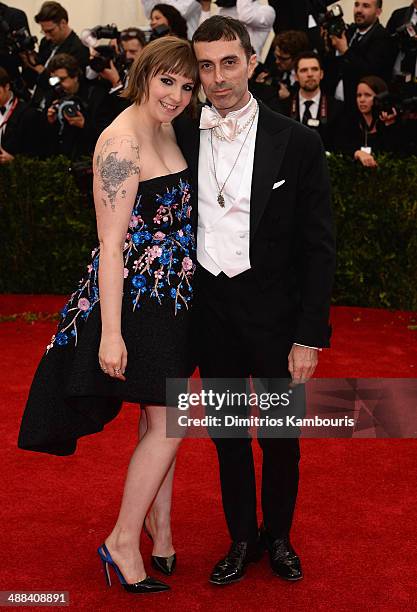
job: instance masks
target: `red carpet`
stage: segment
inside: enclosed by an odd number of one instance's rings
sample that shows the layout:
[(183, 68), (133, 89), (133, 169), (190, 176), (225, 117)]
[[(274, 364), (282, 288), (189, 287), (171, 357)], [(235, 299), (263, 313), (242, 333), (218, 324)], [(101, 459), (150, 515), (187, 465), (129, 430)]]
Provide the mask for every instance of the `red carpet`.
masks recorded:
[[(169, 581), (173, 588), (168, 594), (137, 597), (125, 593), (117, 583), (110, 589), (106, 587), (96, 551), (117, 516), (126, 467), (136, 439), (137, 408), (129, 404), (104, 432), (81, 440), (77, 454), (64, 459), (16, 450), (17, 431), (31, 377), (56, 324), (50, 321), (26, 322), (32, 316), (5, 321), (8, 316), (23, 312), (52, 313), (62, 307), (62, 296), (0, 296), (0, 333), (3, 359), (0, 371), (3, 500), (2, 511), (2, 564), (0, 590), (69, 590), (72, 610), (216, 610), (340, 610), (417, 610), (416, 462), (417, 440), (302, 440), (301, 484), (292, 540), (302, 559), (306, 579), (291, 585), (271, 576), (266, 558), (250, 567), (244, 580), (233, 586), (217, 588), (206, 581), (213, 564), (226, 549), (228, 538), (220, 504), (217, 465), (213, 444), (207, 440), (185, 440), (179, 453), (173, 516), (173, 527), (179, 562), (177, 573)], [(417, 367), (416, 318), (414, 314), (338, 307), (331, 312), (334, 330), (333, 349), (322, 353), (318, 376), (415, 377)], [(145, 559), (149, 558), (150, 546), (147, 540), (142, 541)], [(259, 446), (254, 441), (259, 468)]]

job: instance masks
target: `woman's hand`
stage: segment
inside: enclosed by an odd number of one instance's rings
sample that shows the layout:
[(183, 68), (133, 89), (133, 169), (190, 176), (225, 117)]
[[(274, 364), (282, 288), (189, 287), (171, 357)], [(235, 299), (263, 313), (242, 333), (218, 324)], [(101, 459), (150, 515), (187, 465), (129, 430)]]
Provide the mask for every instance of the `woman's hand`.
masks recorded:
[(99, 360), (100, 366), (104, 373), (112, 377), (125, 381), (127, 379), (124, 375), (127, 364), (127, 352), (124, 340), (120, 334), (110, 335), (106, 335), (102, 334), (99, 350)]
[(395, 108), (390, 109), (393, 112), (389, 113), (385, 111), (381, 112), (379, 117), (386, 127), (388, 127), (392, 125), (396, 122), (398, 115), (398, 114)]
[(360, 161), (360, 162), (363, 166), (376, 168), (378, 164), (373, 155), (364, 151), (359, 150), (357, 151), (356, 151), (354, 155), (354, 159)]

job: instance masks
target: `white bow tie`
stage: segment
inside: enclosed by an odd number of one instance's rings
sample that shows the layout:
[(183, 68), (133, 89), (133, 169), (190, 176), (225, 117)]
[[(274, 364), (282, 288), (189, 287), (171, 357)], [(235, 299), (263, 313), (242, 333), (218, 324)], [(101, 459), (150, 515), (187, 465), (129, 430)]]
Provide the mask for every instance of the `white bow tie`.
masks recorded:
[(216, 113), (208, 106), (204, 106), (202, 110), (200, 121), (200, 129), (211, 129), (215, 128), (219, 129), (226, 140), (230, 142), (233, 141), (236, 136), (238, 125), (237, 117), (227, 117), (223, 118)]

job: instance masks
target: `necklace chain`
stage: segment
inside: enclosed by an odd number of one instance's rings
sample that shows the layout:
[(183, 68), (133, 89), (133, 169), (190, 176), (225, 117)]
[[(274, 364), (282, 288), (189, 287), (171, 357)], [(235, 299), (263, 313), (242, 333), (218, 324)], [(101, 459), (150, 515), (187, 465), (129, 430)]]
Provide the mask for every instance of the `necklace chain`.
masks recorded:
[[(249, 128), (246, 134), (243, 142), (240, 148), (236, 158), (229, 173), (226, 178), (221, 188), (217, 178), (216, 169), (214, 156), (213, 141), (213, 132), (215, 128), (210, 129), (210, 140), (212, 156), (213, 164), (214, 176), (218, 191), (217, 201), (220, 207), (224, 208), (225, 204), (225, 200), (223, 195), (223, 191), (236, 165), (250, 132), (254, 122), (258, 109), (257, 104), (255, 111), (248, 122), (243, 127), (239, 133), (241, 133), (245, 128), (249, 126)], [(225, 140), (223, 137), (220, 139)]]

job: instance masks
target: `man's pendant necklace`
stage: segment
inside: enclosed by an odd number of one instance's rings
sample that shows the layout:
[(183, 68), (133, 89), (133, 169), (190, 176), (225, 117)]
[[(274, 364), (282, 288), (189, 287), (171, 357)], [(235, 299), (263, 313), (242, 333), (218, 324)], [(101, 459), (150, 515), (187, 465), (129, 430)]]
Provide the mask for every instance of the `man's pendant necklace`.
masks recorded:
[(225, 208), (225, 199), (223, 193), (225, 187), (236, 165), (245, 144), (257, 114), (259, 108), (257, 108), (252, 118), (250, 125), (240, 149), (231, 169), (221, 188), (220, 186), (217, 177), (215, 164), (213, 144), (213, 127), (210, 131), (210, 140), (212, 156), (213, 164), (214, 176), (218, 191), (217, 200), (220, 207)]

